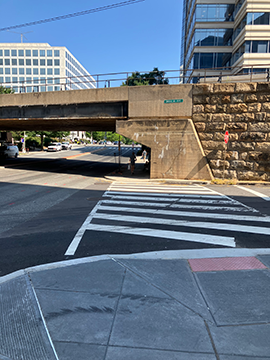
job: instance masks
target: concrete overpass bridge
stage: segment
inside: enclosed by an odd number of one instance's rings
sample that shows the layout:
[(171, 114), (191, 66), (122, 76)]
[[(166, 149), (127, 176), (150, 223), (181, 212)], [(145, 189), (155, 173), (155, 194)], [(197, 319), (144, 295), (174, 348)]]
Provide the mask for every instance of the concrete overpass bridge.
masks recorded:
[(114, 131), (145, 145), (151, 148), (151, 167), (150, 174), (151, 178), (194, 179), (211, 179), (211, 171), (207, 163), (202, 147), (192, 120), (192, 85), (186, 84), (184, 85), (169, 85), (126, 87), (51, 92), (20, 94), (8, 94), (0, 95), (0, 131), (25, 130), (33, 131), (44, 130), (51, 131), (55, 130), (64, 131), (80, 130), (89, 131)]

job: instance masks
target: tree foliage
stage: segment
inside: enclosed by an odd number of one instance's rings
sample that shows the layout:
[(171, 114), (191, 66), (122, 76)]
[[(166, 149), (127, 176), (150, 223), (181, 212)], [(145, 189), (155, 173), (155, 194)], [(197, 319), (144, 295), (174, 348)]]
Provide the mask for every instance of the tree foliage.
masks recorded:
[(5, 88), (7, 87), (0, 86), (0, 94), (13, 94), (14, 92), (14, 90), (10, 88)]
[(113, 142), (116, 141), (121, 141), (125, 144), (130, 144), (133, 142), (132, 140), (125, 137), (114, 132), (109, 131), (105, 133), (106, 132), (100, 131), (93, 131), (92, 133), (86, 132), (87, 137), (91, 138), (91, 135), (93, 139), (97, 141), (105, 140)]
[(135, 72), (130, 76), (127, 79), (123, 84), (122, 82), (122, 86), (135, 86), (148, 85), (169, 84), (169, 82), (168, 78), (165, 78), (165, 73), (164, 71), (160, 71), (156, 66), (151, 72), (147, 73), (143, 73)]

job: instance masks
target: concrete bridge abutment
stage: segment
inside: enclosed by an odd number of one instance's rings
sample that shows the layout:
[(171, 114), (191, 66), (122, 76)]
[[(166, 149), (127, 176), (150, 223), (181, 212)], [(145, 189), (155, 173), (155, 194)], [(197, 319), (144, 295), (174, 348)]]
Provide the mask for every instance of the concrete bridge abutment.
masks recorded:
[(140, 120), (116, 121), (116, 132), (151, 148), (150, 178), (154, 179), (161, 178), (167, 179), (212, 180), (212, 174), (206, 159), (195, 128), (191, 119), (176, 119), (172, 120), (164, 119), (160, 119), (152, 120)]

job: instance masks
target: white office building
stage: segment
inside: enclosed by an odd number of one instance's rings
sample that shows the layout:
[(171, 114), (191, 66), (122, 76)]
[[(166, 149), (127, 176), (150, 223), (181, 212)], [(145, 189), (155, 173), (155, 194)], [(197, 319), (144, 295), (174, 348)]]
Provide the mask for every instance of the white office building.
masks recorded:
[(53, 47), (46, 43), (0, 43), (0, 85), (13, 88), (15, 93), (26, 92), (41, 92), (48, 91), (71, 90), (96, 88), (96, 81), (90, 74), (70, 52), (66, 47)]

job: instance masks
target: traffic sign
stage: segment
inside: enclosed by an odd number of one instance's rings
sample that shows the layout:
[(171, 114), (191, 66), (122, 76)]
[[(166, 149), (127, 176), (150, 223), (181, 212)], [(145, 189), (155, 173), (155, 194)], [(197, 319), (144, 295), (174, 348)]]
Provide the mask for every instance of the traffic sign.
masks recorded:
[(227, 144), (229, 140), (229, 135), (228, 131), (226, 131), (224, 137), (224, 142)]
[(165, 104), (170, 103), (182, 103), (183, 101), (183, 99), (172, 99), (168, 100), (164, 100), (164, 102)]

